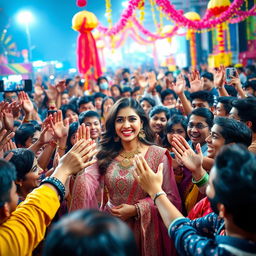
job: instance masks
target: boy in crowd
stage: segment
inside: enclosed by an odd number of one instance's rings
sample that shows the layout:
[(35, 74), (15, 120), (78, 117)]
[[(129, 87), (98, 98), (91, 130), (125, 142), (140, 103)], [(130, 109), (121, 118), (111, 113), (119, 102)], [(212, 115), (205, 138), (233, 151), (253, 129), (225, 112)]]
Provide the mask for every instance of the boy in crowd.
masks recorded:
[(100, 117), (98, 113), (96, 111), (92, 111), (91, 110), (83, 112), (79, 116), (79, 120), (80, 126), (83, 122), (87, 128), (88, 126), (90, 130), (90, 136), (93, 140), (97, 141), (100, 139), (102, 130), (100, 121)]

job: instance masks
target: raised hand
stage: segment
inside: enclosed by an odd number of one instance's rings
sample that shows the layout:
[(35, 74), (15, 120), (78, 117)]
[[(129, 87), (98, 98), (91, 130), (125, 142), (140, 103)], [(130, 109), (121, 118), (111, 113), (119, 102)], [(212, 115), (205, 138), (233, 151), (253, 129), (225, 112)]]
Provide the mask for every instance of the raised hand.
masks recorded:
[(7, 104), (9, 105), (4, 105), (6, 106), (2, 109), (3, 117), (3, 124), (6, 130), (11, 131), (13, 129), (14, 125), (14, 119), (12, 111), (11, 104)]
[(12, 132), (8, 134), (6, 129), (3, 129), (0, 133), (0, 151), (2, 155), (4, 151), (4, 147), (5, 148), (7, 143), (14, 137), (15, 133), (13, 132)]
[(49, 143), (53, 138), (54, 134), (53, 129), (49, 126), (51, 125), (48, 125), (44, 126), (44, 128), (39, 137), (38, 142), (43, 145)]
[(134, 177), (138, 183), (142, 188), (145, 191), (152, 197), (157, 193), (161, 191), (162, 191), (163, 175), (163, 162), (159, 165), (157, 173), (153, 172), (147, 163), (143, 156), (139, 155), (140, 156), (135, 156), (135, 161), (134, 161), (136, 168), (133, 174)]
[(22, 107), (26, 114), (31, 114), (33, 112), (34, 108), (33, 104), (28, 95), (24, 91), (20, 91), (22, 92), (19, 92), (18, 97)]
[(217, 88), (222, 88), (224, 86), (225, 82), (225, 67), (222, 65), (214, 71), (214, 86)]
[(11, 103), (10, 106), (12, 111), (13, 117), (14, 119), (18, 119), (20, 115), (21, 105), (21, 104), (15, 101)]
[(143, 88), (147, 87), (148, 83), (147, 78), (143, 75), (139, 75), (137, 76), (138, 82), (141, 88)]
[(195, 172), (201, 168), (202, 168), (203, 158), (203, 156), (201, 150), (200, 144), (197, 144), (196, 149), (197, 149), (197, 153), (194, 152), (187, 142), (182, 136), (178, 135), (173, 135), (173, 139), (172, 144), (173, 148), (172, 149), (178, 161), (179, 161), (188, 168), (191, 172)]
[(49, 85), (47, 90), (45, 90), (45, 92), (47, 96), (50, 101), (56, 101), (58, 94), (57, 88), (55, 86)]
[(54, 132), (55, 136), (59, 139), (68, 135), (69, 125), (68, 119), (65, 119), (65, 121), (63, 121), (62, 113), (61, 110), (58, 110), (53, 116), (50, 120), (51, 126)]
[(182, 94), (185, 90), (186, 86), (186, 82), (184, 76), (181, 74), (180, 74), (177, 76), (176, 83), (172, 83), (173, 87), (173, 89), (177, 95), (178, 95)]
[(236, 90), (241, 87), (242, 87), (241, 85), (241, 81), (238, 73), (236, 69), (235, 74), (235, 76), (231, 76), (231, 79), (229, 83), (227, 83), (234, 86)]
[(61, 172), (62, 172), (68, 175), (76, 174), (85, 168), (91, 165), (96, 162), (96, 159), (92, 159), (92, 157), (96, 155), (97, 152), (96, 147), (96, 143), (91, 144), (91, 140), (81, 140), (77, 142), (76, 142), (74, 146), (70, 149), (70, 151), (66, 154), (59, 160), (59, 164), (56, 169), (56, 171), (61, 168)]
[(64, 92), (67, 87), (65, 81), (66, 80), (63, 80), (59, 81), (56, 85), (56, 89), (59, 94), (63, 92), (63, 90)]
[(148, 79), (149, 87), (152, 91), (154, 89), (157, 84), (157, 82), (156, 75), (154, 71), (150, 72), (148, 72)]
[(196, 92), (202, 90), (203, 90), (203, 84), (200, 78), (200, 76), (199, 71), (195, 70), (196, 71), (192, 71), (188, 76), (189, 82), (190, 80), (190, 92)]
[(76, 141), (83, 140), (81, 139), (85, 140), (89, 140), (90, 138), (90, 128), (85, 126), (84, 122), (83, 124), (81, 124), (78, 128), (77, 132), (76, 133)]
[(10, 139), (10, 140), (5, 143), (3, 147), (3, 152), (6, 152), (17, 148), (15, 143)]

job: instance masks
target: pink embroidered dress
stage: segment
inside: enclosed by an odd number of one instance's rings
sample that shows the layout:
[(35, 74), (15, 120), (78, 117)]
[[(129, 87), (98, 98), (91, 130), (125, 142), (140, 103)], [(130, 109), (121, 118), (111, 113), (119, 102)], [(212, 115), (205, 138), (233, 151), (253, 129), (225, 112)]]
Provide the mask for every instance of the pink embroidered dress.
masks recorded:
[[(95, 164), (85, 169), (76, 179), (73, 185), (71, 199), (70, 211), (86, 208), (99, 208), (102, 210), (107, 211), (114, 206), (122, 204), (129, 204), (136, 205), (138, 212), (138, 217), (130, 218), (126, 222), (133, 231), (139, 248), (140, 255), (150, 256), (175, 255), (175, 250), (171, 240), (169, 238), (165, 227), (155, 205), (150, 197), (143, 191), (135, 180), (132, 174), (134, 166), (127, 167), (125, 168), (121, 166), (120, 162), (114, 159), (109, 166), (105, 175), (101, 176), (98, 171), (98, 166)], [(165, 149), (155, 146), (150, 146), (145, 156), (145, 158), (152, 170), (156, 172), (159, 165), (162, 161), (164, 164), (164, 169), (163, 173), (164, 177), (162, 187), (168, 197), (179, 210), (181, 210), (181, 202), (174, 175), (169, 154)]]

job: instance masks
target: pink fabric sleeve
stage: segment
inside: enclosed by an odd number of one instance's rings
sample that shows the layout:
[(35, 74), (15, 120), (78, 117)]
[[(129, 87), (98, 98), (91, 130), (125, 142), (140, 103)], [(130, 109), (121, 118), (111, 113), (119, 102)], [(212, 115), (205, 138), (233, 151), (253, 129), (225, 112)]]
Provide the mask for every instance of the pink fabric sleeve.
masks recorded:
[(172, 165), (171, 158), (168, 154), (170, 153), (166, 152), (166, 154), (164, 154), (161, 162), (162, 162), (164, 167), (163, 172), (163, 183), (162, 187), (163, 189), (166, 193), (170, 201), (174, 204), (176, 208), (180, 211), (182, 210), (182, 204), (181, 200), (177, 186), (173, 169)]
[(99, 189), (100, 185), (100, 175), (98, 171), (98, 167), (96, 163), (85, 169), (82, 173), (77, 176), (74, 182), (73, 188), (71, 192), (71, 202), (69, 211), (72, 211), (80, 209), (89, 208), (99, 208), (99, 204), (100, 204), (99, 200), (97, 199), (97, 195), (96, 191)]

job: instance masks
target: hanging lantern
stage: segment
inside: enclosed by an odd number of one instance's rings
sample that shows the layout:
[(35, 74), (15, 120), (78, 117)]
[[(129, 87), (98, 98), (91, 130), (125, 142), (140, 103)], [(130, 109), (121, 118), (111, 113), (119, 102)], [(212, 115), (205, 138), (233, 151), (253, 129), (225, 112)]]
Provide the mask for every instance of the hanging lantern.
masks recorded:
[[(217, 25), (217, 34), (218, 50), (218, 54), (216, 64), (216, 66), (218, 66), (222, 64), (228, 64), (227, 61), (228, 61), (225, 55), (225, 45), (224, 34), (223, 23)], [(216, 17), (220, 15), (229, 8), (230, 4), (231, 4), (229, 0), (211, 0), (208, 4), (208, 10), (212, 15)]]
[(228, 10), (229, 7), (231, 3), (230, 4), (230, 0), (210, 0), (207, 7), (208, 10), (212, 15), (217, 17), (218, 16), (223, 12), (227, 10)]
[[(84, 74), (86, 82), (90, 79), (97, 79), (102, 73), (98, 55), (96, 44), (95, 40), (91, 32), (98, 25), (98, 21), (96, 17), (93, 13), (86, 11), (81, 11), (74, 15), (72, 21), (72, 27), (74, 30), (79, 32), (78, 40), (77, 45), (78, 69), (81, 74)], [(84, 86), (86, 91), (88, 88), (88, 84)]]
[[(188, 29), (187, 34), (187, 38), (190, 42), (190, 49), (191, 65), (194, 70), (196, 69), (197, 63), (196, 46), (196, 38), (195, 31), (192, 29)], [(200, 15), (198, 13), (194, 12), (187, 12), (184, 16), (188, 19), (192, 21), (199, 21), (200, 19)]]
[(85, 7), (87, 5), (87, 1), (85, 0), (77, 0), (77, 2), (76, 3), (78, 7)]

